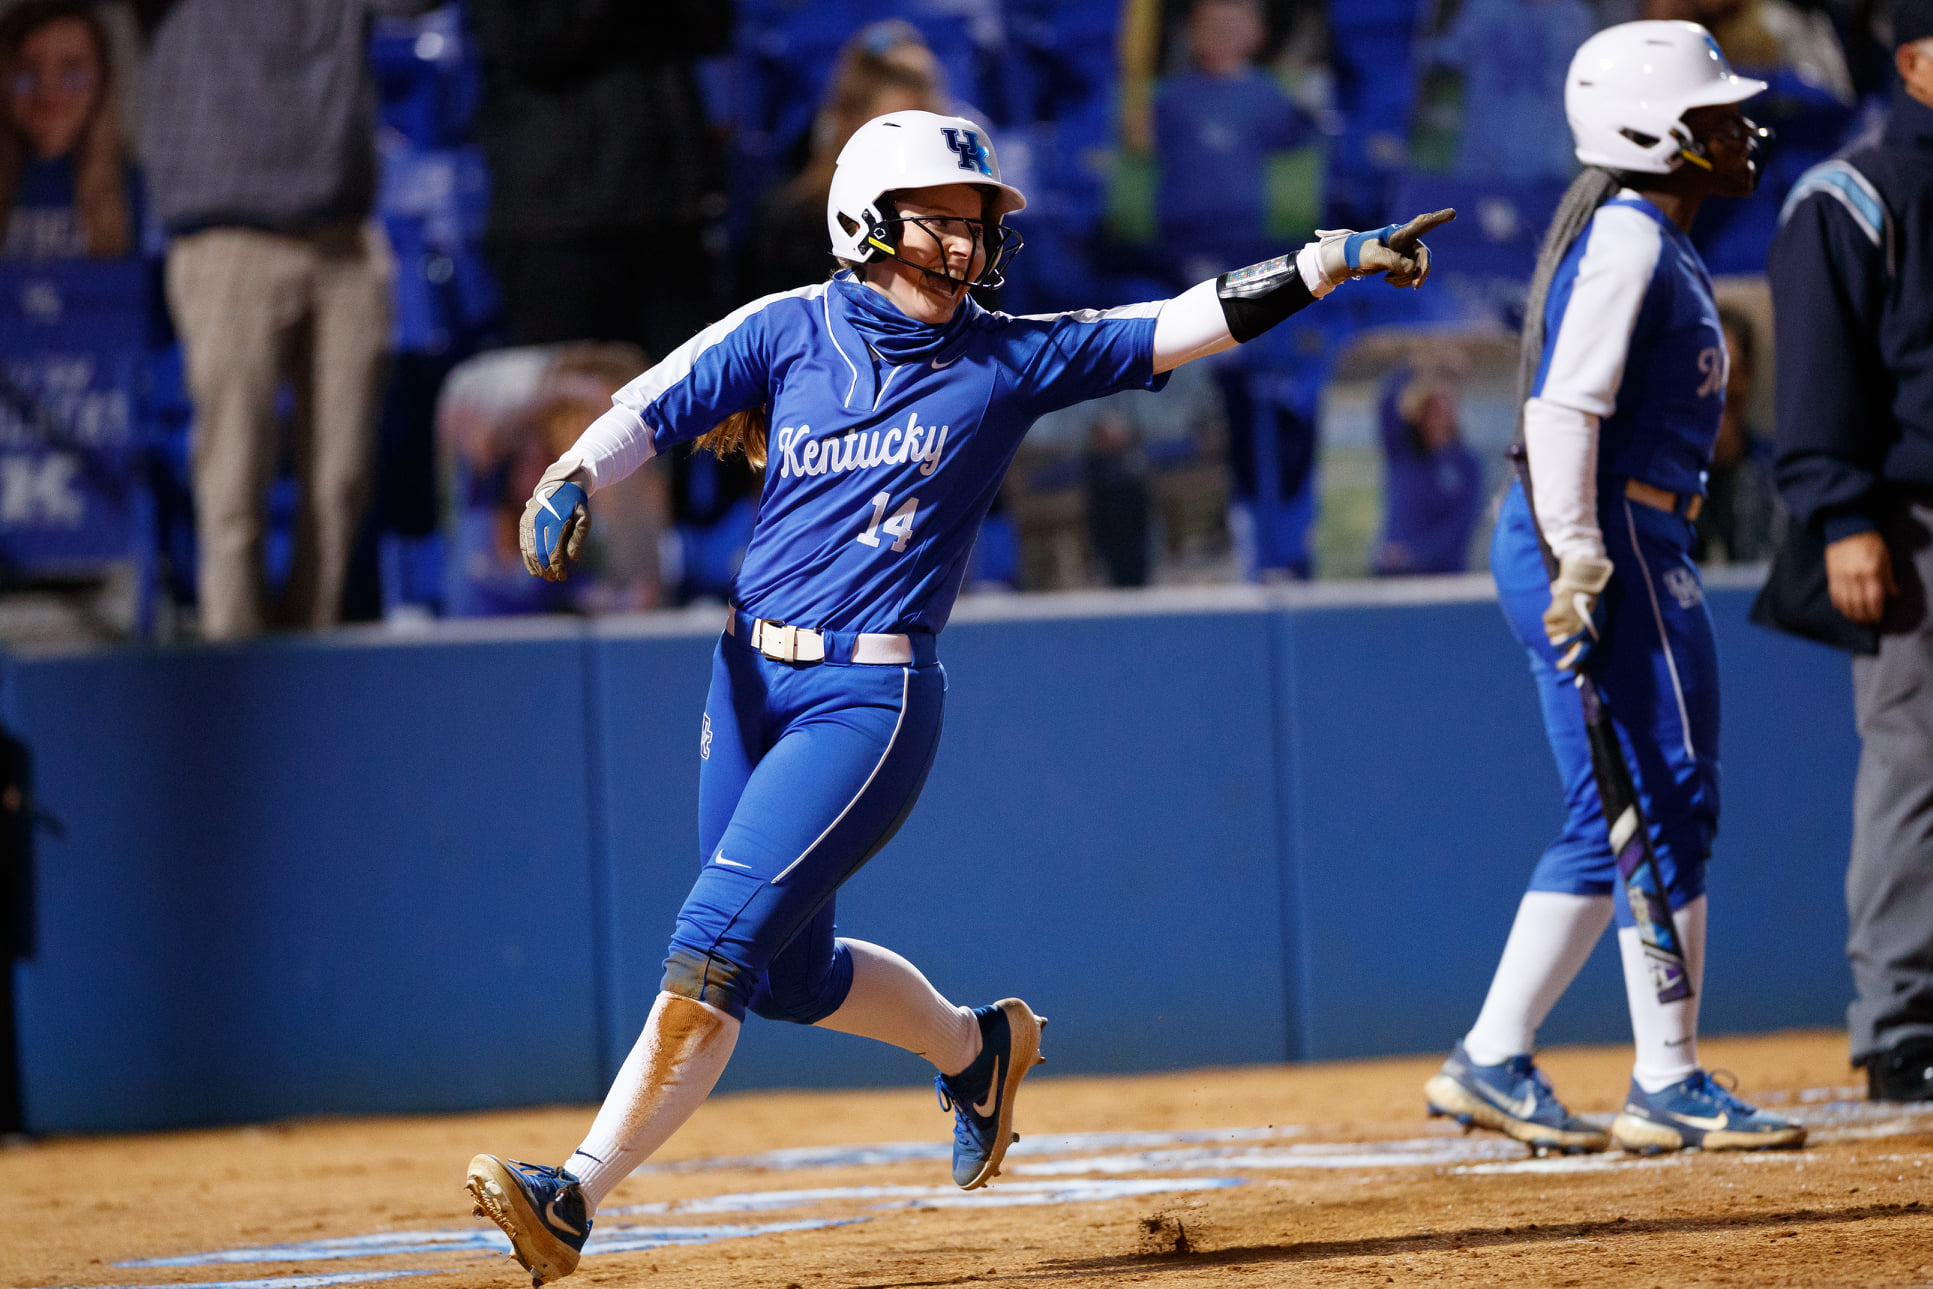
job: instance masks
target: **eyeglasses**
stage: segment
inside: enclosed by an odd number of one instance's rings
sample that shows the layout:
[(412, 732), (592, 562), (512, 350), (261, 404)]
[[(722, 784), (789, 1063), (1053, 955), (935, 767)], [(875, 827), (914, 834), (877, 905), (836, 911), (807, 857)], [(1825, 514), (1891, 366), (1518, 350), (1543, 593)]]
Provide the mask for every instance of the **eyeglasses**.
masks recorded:
[(68, 93), (86, 93), (94, 88), (97, 78), (93, 70), (71, 67), (50, 73), (43, 73), (27, 70), (17, 72), (9, 83), (9, 91), (16, 96), (27, 96), (45, 88), (55, 88)]

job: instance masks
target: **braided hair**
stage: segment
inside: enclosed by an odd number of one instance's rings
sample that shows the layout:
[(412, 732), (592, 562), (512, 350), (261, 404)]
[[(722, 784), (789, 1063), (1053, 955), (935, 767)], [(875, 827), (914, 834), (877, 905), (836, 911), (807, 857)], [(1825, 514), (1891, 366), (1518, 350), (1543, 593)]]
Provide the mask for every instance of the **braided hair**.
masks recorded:
[(1585, 229), (1596, 212), (1618, 189), (1621, 180), (1613, 172), (1597, 166), (1587, 166), (1570, 185), (1560, 202), (1541, 244), (1527, 299), (1521, 339), (1517, 385), (1516, 416), (1516, 443), (1523, 443), (1523, 413), (1541, 360), (1545, 337), (1545, 308), (1552, 280), (1569, 249)]

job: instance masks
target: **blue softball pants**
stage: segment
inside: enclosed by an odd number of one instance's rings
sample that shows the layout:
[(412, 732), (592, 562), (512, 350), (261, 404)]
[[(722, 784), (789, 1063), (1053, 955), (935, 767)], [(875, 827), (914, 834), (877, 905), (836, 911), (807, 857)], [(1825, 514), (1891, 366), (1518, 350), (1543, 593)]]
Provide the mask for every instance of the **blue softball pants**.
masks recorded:
[[(1599, 520), (1614, 574), (1604, 594), (1605, 631), (1590, 670), (1614, 723), (1651, 833), (1669, 904), (1675, 910), (1701, 895), (1719, 814), (1719, 691), (1715, 638), (1690, 548), (1691, 523), (1625, 498), (1621, 480), (1600, 482)], [(1543, 853), (1529, 881), (1530, 890), (1587, 895), (1612, 893), (1619, 926), (1633, 925), (1609, 842), (1575, 682), (1555, 667), (1557, 652), (1547, 641), (1541, 617), (1550, 602), (1549, 583), (1523, 487), (1514, 481), (1505, 497), (1491, 545), (1491, 567), (1509, 629), (1526, 650), (1549, 741), (1563, 784), (1568, 814), (1562, 830)]]
[(851, 960), (834, 939), (835, 892), (901, 827), (921, 792), (939, 744), (946, 682), (929, 637), (917, 639), (915, 666), (825, 662), (803, 665), (770, 660), (730, 633), (720, 637), (701, 729), (699, 807), (701, 871), (676, 920), (662, 988), (713, 1005), (740, 1019), (747, 1012), (808, 1025), (838, 1010), (852, 984)]

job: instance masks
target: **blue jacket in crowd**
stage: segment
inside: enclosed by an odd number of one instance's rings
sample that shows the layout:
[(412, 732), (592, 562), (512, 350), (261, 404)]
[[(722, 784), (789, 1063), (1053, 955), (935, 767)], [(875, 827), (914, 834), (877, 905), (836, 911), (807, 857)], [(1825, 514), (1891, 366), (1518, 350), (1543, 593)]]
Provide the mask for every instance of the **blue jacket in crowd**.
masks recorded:
[(1786, 202), (1768, 266), (1776, 317), (1779, 485), (1795, 515), (1831, 541), (1874, 528), (1876, 516), (1889, 491), (1933, 489), (1933, 109), (1902, 93), (1879, 140), (1816, 167), (1801, 178)]

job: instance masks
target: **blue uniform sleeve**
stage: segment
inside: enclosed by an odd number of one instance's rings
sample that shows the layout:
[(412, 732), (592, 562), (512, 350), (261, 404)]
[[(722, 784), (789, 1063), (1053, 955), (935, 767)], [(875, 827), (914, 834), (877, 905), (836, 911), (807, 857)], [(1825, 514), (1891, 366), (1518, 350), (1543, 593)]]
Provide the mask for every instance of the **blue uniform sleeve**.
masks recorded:
[(1034, 315), (1013, 319), (1021, 388), (1031, 400), (1035, 416), (1124, 390), (1133, 389), (1158, 390), (1166, 385), (1169, 373), (1155, 374), (1153, 367), (1155, 322), (1165, 300), (1107, 310), (1082, 310), (1050, 315)]
[(614, 405), (631, 411), (648, 431), (654, 455), (705, 433), (732, 414), (765, 403), (769, 397), (771, 358), (775, 334), (790, 324), (805, 328), (810, 319), (799, 310), (815, 306), (824, 285), (762, 298), (743, 307), (694, 336), (613, 396)]
[(1768, 271), (1775, 316), (1777, 481), (1793, 515), (1831, 541), (1874, 528), (1870, 504), (1888, 445), (1882, 428), (1894, 424), (1887, 410), (1889, 384), (1881, 356), (1876, 326), (1887, 287), (1886, 211), (1868, 182), (1844, 162), (1834, 162), (1807, 173), (1793, 189), (1771, 249)]

